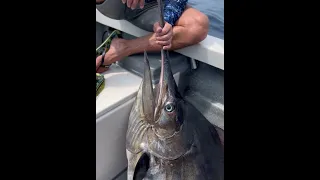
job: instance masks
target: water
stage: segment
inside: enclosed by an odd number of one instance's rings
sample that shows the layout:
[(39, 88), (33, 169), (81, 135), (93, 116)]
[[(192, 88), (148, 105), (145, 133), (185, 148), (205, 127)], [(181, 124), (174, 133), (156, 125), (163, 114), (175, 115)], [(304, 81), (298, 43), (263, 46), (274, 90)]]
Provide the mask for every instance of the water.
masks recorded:
[(208, 16), (210, 22), (209, 31), (208, 35), (214, 36), (219, 38), (224, 39), (224, 0), (189, 0), (189, 4), (193, 7), (200, 11)]

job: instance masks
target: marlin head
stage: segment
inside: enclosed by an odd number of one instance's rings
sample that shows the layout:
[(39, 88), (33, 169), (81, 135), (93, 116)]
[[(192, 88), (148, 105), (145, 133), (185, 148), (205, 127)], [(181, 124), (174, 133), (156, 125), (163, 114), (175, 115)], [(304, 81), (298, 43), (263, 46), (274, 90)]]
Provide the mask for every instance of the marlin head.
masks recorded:
[(156, 90), (157, 94), (154, 115), (154, 119), (157, 133), (161, 136), (170, 136), (175, 132), (179, 130), (183, 122), (182, 105), (182, 98), (179, 92), (172, 73), (170, 65), (168, 53), (166, 52), (161, 58), (161, 67), (160, 80)]
[(161, 57), (161, 70), (159, 83), (156, 87), (156, 94), (154, 93), (152, 83), (151, 73), (148, 58), (146, 51), (144, 53), (144, 70), (143, 81), (141, 86), (142, 112), (145, 120), (151, 125), (155, 127), (159, 134), (171, 134), (180, 129), (183, 121), (181, 108), (182, 103), (181, 102), (182, 99), (180, 95), (171, 70), (168, 53)]

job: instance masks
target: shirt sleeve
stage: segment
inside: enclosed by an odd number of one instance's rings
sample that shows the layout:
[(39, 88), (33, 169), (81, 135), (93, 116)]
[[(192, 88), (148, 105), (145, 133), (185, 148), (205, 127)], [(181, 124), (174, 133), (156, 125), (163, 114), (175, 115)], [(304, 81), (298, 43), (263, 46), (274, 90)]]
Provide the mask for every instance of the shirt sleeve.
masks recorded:
[(173, 26), (174, 26), (176, 22), (180, 17), (185, 9), (186, 5), (188, 1), (189, 0), (165, 0), (164, 3), (164, 20)]

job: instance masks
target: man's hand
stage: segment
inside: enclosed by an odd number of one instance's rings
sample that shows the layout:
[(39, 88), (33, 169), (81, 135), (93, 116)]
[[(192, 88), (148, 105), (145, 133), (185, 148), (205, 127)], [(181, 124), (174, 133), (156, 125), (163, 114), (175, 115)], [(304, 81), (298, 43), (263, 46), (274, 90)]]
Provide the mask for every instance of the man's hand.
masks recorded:
[(139, 3), (141, 10), (144, 6), (145, 0), (122, 0), (123, 4), (127, 3), (127, 7), (133, 9), (135, 9)]
[(173, 35), (172, 25), (166, 22), (165, 21), (165, 26), (162, 28), (160, 27), (159, 22), (156, 22), (153, 29), (156, 34), (156, 43), (163, 46), (164, 50), (169, 50), (167, 49), (171, 48), (171, 43)]
[(101, 55), (97, 57), (96, 60), (96, 72), (98, 73), (102, 73), (108, 70), (108, 68), (100, 67), (102, 59), (102, 56)]
[(101, 54), (100, 57), (99, 55), (96, 59), (96, 72), (98, 70), (101, 64), (102, 58)]

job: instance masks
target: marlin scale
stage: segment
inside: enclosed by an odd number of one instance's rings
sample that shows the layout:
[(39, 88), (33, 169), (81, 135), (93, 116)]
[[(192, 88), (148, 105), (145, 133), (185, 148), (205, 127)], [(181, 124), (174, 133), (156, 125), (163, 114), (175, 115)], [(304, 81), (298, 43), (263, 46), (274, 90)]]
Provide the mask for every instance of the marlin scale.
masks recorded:
[[(161, 70), (159, 83), (156, 87), (154, 92), (153, 88), (150, 67), (147, 54), (148, 53), (144, 52), (144, 75), (131, 111), (129, 117), (128, 129), (126, 136), (126, 150), (128, 162), (127, 176), (127, 180), (222, 180), (224, 176), (223, 162), (224, 156), (223, 147), (218, 134), (214, 126), (195, 108), (190, 104), (185, 101), (178, 91), (171, 69), (169, 59), (168, 51), (161, 50)], [(163, 28), (164, 24), (162, 5), (162, 1), (158, 0), (160, 15), (160, 24)]]

